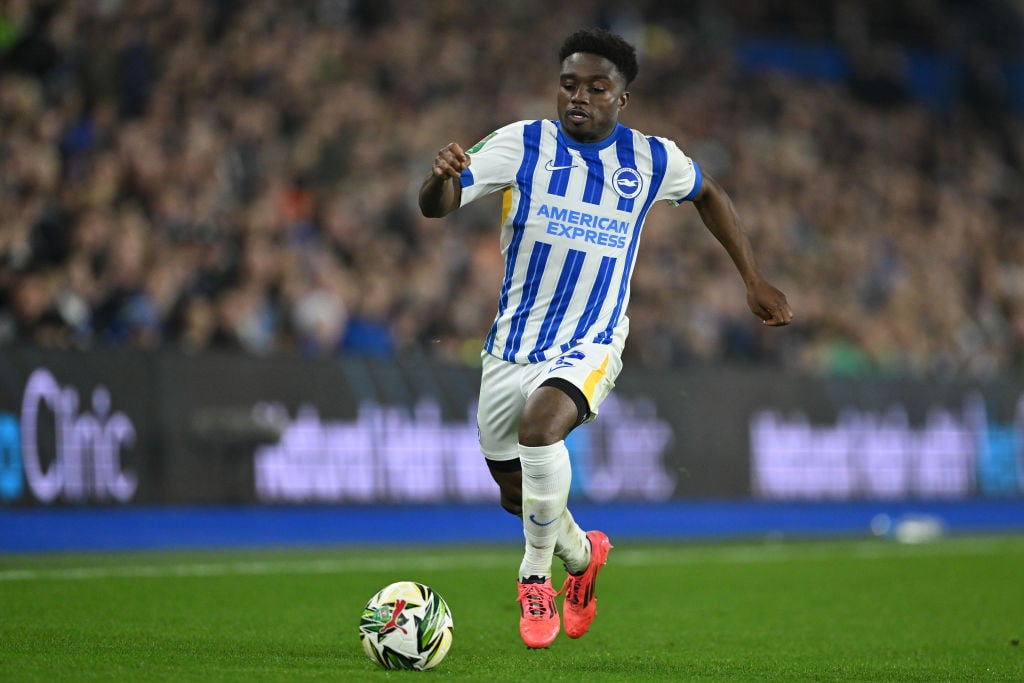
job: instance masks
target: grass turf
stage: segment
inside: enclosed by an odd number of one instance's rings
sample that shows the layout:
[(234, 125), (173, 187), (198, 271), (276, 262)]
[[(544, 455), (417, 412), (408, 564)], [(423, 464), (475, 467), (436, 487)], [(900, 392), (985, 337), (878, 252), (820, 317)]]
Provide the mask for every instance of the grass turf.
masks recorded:
[[(514, 579), (519, 557), (517, 548), (352, 549), (141, 554), (0, 556), (0, 676), (6, 681), (382, 681), (418, 677), (455, 681), (662, 681), (711, 680), (875, 681), (1024, 680), (1024, 556), (1024, 537), (957, 538), (911, 546), (875, 540), (698, 545), (648, 545), (620, 541), (600, 578), (600, 613), (590, 632), (577, 642), (560, 635), (549, 650), (530, 651), (519, 641)], [(376, 668), (362, 652), (356, 629), (363, 604), (381, 586), (404, 578), (432, 585), (451, 604), (457, 630), (447, 659), (431, 672), (389, 672)]]

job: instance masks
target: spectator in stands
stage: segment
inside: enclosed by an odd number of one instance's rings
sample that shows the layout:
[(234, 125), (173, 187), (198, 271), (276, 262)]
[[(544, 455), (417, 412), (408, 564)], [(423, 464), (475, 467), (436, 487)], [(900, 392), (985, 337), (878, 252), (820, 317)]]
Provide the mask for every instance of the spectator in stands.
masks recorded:
[[(441, 230), (411, 213), (419, 180), (418, 162), (451, 134), (450, 121), (482, 136), (497, 126), (496, 108), (525, 119), (547, 116), (547, 99), (510, 105), (547, 87), (547, 72), (503, 68), (523, 48), (519, 35), (557, 43), (561, 26), (602, 24), (637, 37), (648, 93), (663, 100), (625, 114), (625, 124), (685, 142), (727, 186), (744, 188), (735, 198), (767, 270), (790, 274), (801, 321), (783, 340), (751, 329), (734, 305), (728, 264), (692, 231), (649, 221), (633, 287), (632, 324), (649, 342), (626, 349), (626, 359), (653, 366), (712, 361), (777, 363), (813, 372), (992, 372), (1024, 367), (1021, 223), (1024, 212), (1024, 124), (1001, 60), (1021, 45), (1020, 15), (1003, 3), (906, 2), (812, 3), (702, 2), (683, 15), (667, 4), (641, 0), (619, 14), (592, 0), (557, 8), (548, 23), (534, 21), (551, 3), (403, 5), (373, 2), (259, 3), (147, 0), (119, 3), (11, 0), (0, 11), (0, 342), (58, 347), (235, 348), (257, 353), (399, 353), (413, 348), (452, 362), (467, 362), (489, 323), (500, 266), (491, 260), (497, 233), (491, 206), (460, 215)], [(730, 46), (759, 35), (810, 41), (876, 57), (859, 82), (822, 81), (738, 68)], [(934, 54), (932, 77), (962, 58), (970, 79), (932, 91), (924, 105), (899, 77), (922, 72), (921, 55)], [(322, 291), (336, 300), (318, 343), (310, 345), (303, 302)], [(864, 77), (896, 79), (884, 109), (863, 96)], [(436, 55), (432, 34), (450, 34), (456, 48)], [(452, 102), (491, 101), (495, 107), (453, 112)], [(479, 69), (496, 75), (485, 85), (472, 77)], [(671, 120), (646, 118), (658, 111), (675, 111)], [(681, 64), (701, 65), (680, 78)]]

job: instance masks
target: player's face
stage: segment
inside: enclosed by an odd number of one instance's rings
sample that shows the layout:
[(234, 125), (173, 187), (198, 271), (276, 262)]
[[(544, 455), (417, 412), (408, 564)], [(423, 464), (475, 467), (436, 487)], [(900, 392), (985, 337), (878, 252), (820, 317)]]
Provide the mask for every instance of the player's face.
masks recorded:
[(629, 94), (625, 89), (625, 79), (608, 59), (594, 54), (580, 52), (568, 56), (562, 63), (557, 106), (559, 119), (564, 132), (578, 142), (594, 142), (606, 138), (614, 129), (618, 121), (619, 112), (628, 102)]

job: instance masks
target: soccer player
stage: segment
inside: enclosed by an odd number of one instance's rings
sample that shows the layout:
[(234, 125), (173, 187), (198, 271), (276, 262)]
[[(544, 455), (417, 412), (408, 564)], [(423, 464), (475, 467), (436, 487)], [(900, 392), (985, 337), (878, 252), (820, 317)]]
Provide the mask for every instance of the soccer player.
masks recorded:
[(481, 449), (499, 489), (502, 508), (522, 518), (526, 547), (519, 571), (520, 635), (529, 648), (545, 648), (554, 641), (561, 627), (550, 574), (554, 556), (565, 564), (563, 615), (566, 634), (575, 639), (587, 632), (596, 612), (595, 584), (612, 545), (601, 531), (583, 532), (567, 508), (572, 466), (564, 440), (575, 427), (593, 420), (621, 369), (621, 356), (629, 325), (626, 310), (642, 225), (653, 203), (663, 199), (673, 206), (692, 201), (705, 225), (727, 251), (745, 283), (748, 307), (768, 326), (787, 325), (793, 317), (785, 295), (763, 278), (729, 196), (669, 139), (642, 134), (619, 123), (619, 116), (630, 100), (629, 86), (639, 72), (634, 47), (617, 35), (598, 29), (576, 31), (565, 40), (559, 52), (558, 120), (521, 121), (504, 126), (466, 150), (453, 141), (439, 151), (419, 193), (419, 205), (425, 217), (441, 217), (489, 193), (502, 192), (500, 248), (506, 262), (497, 313), (484, 344), (478, 420)]

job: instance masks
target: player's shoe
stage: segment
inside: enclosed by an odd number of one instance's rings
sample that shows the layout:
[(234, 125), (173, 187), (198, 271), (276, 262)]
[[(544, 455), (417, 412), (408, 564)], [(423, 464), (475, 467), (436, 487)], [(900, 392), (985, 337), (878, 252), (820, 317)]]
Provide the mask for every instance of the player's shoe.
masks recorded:
[(556, 593), (549, 578), (531, 577), (523, 581), (518, 582), (519, 602), (521, 606), (520, 631), (522, 639), (528, 648), (546, 648), (555, 640), (560, 628), (560, 621), (555, 602)]
[(588, 630), (596, 614), (596, 597), (595, 592), (597, 575), (607, 560), (609, 552), (612, 547), (607, 536), (601, 531), (589, 531), (586, 535), (591, 545), (590, 561), (585, 571), (579, 575), (568, 574), (560, 592), (564, 594), (563, 615), (566, 634), (572, 638), (579, 638)]

